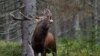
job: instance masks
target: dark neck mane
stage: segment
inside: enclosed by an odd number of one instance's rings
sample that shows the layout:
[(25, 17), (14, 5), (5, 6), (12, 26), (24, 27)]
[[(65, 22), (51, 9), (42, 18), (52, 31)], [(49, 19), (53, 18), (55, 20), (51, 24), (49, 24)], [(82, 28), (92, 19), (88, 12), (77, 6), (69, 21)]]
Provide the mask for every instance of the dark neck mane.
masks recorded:
[(34, 36), (33, 34), (34, 37), (34, 41), (39, 42), (44, 41), (45, 38), (47, 34), (49, 28), (45, 26), (47, 26), (47, 23), (43, 22), (40, 23), (38, 23), (34, 32)]

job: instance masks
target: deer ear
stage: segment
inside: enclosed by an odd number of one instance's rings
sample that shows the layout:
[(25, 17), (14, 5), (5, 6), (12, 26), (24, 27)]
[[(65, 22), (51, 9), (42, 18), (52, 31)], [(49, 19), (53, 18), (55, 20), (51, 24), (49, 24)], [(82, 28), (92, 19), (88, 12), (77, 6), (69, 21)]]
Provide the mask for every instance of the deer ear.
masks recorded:
[(40, 21), (40, 17), (38, 16), (35, 17), (37, 23), (38, 22)]
[(47, 18), (46, 16), (36, 16), (35, 18), (37, 22), (39, 22)]

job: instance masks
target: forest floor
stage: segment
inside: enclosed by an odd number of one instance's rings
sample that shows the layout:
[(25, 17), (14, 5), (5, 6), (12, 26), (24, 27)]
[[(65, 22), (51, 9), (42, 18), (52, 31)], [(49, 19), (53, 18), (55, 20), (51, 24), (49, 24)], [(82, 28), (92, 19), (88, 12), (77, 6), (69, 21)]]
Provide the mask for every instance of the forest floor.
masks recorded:
[[(70, 40), (63, 38), (65, 39), (58, 39), (57, 42), (57, 56), (100, 56), (100, 44), (97, 44), (91, 45), (91, 43), (87, 41), (79, 40)], [(12, 42), (0, 41), (0, 56), (21, 56), (21, 45), (16, 42)], [(52, 56), (52, 54), (47, 54), (48, 56)]]

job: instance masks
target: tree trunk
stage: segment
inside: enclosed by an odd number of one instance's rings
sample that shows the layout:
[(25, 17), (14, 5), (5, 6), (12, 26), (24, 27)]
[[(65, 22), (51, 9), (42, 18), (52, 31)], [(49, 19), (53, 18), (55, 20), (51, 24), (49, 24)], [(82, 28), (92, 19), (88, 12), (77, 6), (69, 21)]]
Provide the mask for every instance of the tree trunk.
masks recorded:
[(9, 39), (9, 27), (8, 20), (8, 16), (6, 14), (6, 21), (5, 32), (6, 33), (5, 36), (5, 40), (8, 41)]
[(75, 36), (78, 40), (79, 38), (77, 37), (80, 37), (80, 33), (79, 35), (80, 29), (79, 21), (80, 17), (79, 19), (80, 15), (80, 12), (78, 12), (75, 17), (75, 26), (74, 24), (75, 32)]
[[(30, 41), (32, 34), (33, 31), (35, 27), (32, 26), (34, 21), (33, 20), (31, 21), (22, 21), (21, 23), (22, 29), (21, 27), (22, 31), (22, 45), (23, 51), (22, 56), (34, 56), (33, 53), (34, 53), (31, 46)], [(23, 11), (24, 15), (28, 16), (31, 15), (35, 15), (36, 9), (35, 5), (36, 1), (37, 0), (22, 0), (23, 4), (24, 2), (25, 7)]]
[(97, 36), (98, 32), (97, 33), (98, 25), (98, 18), (97, 7), (98, 7), (97, 4), (97, 0), (95, 0), (95, 9), (94, 7), (95, 11), (95, 18), (94, 19), (95, 23), (94, 21), (95, 29), (95, 38), (99, 37)]

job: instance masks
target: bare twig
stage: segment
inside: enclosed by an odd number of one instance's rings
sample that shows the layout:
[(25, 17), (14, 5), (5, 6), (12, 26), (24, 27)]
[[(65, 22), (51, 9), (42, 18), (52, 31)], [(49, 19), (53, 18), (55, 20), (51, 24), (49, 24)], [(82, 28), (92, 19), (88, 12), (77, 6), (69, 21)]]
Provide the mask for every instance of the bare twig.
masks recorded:
[(17, 18), (14, 16), (14, 12), (16, 12), (18, 10), (11, 12), (10, 15), (14, 20), (22, 21), (27, 20), (32, 20), (33, 19), (32, 15), (29, 19), (29, 17), (24, 15), (23, 13), (19, 11), (19, 13), (22, 17), (23, 15), (23, 18)]

